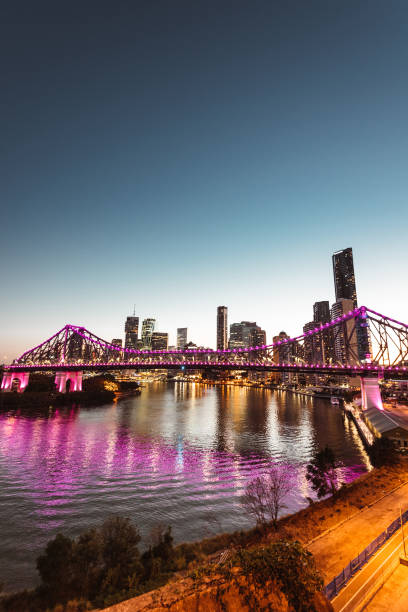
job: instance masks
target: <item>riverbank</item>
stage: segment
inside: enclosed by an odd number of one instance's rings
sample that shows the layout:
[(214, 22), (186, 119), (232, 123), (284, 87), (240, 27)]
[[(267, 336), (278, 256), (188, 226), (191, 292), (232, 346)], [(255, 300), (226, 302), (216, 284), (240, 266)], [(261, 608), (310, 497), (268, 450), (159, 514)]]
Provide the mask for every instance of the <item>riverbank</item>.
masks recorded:
[(23, 393), (0, 392), (0, 411), (5, 411), (13, 409), (48, 408), (77, 405), (78, 406), (85, 406), (100, 405), (111, 402), (115, 399), (116, 393), (112, 391), (83, 391), (63, 393), (43, 392), (32, 392), (26, 391)]
[[(179, 544), (173, 548), (172, 557), (177, 560), (177, 568), (154, 579), (151, 588), (160, 587), (126, 601), (126, 590), (120, 595), (125, 600), (109, 609), (114, 612), (170, 609), (179, 612), (188, 612), (190, 603), (200, 595), (202, 609), (218, 609), (204, 606), (212, 602), (216, 594), (221, 591), (225, 597), (235, 600), (237, 612), (247, 610), (239, 601), (245, 599), (242, 589), (252, 591), (252, 583), (244, 582), (239, 590), (226, 588), (225, 576), (219, 577), (219, 570), (228, 566), (228, 559), (235, 559), (247, 550), (250, 558), (257, 558), (276, 544), (299, 542), (313, 554), (317, 569), (323, 575), (325, 584), (352, 558), (394, 517), (396, 507), (408, 497), (408, 462), (404, 457), (399, 464), (374, 470), (348, 485), (342, 487), (336, 497), (313, 503), (303, 510), (279, 519), (277, 531), (271, 525), (263, 529), (255, 528), (230, 534), (221, 534), (196, 542)], [(22, 592), (4, 600), (6, 612), (16, 612), (15, 608), (6, 605), (20, 602), (19, 612), (35, 609), (22, 606), (35, 600), (35, 595)], [(276, 610), (289, 611), (286, 598), (280, 599), (278, 586), (271, 584), (267, 590), (277, 595), (280, 602)], [(316, 602), (315, 610), (331, 610), (330, 606), (323, 597)], [(76, 612), (83, 608), (70, 608)], [(162, 607), (163, 597), (167, 603)], [(211, 582), (211, 591), (206, 591)]]
[[(255, 551), (280, 540), (290, 541), (299, 540), (313, 555), (318, 569), (327, 583), (396, 517), (398, 506), (408, 498), (408, 462), (404, 458), (398, 466), (376, 469), (343, 488), (335, 499), (328, 499), (315, 503), (301, 511), (281, 519), (277, 532), (270, 526), (264, 531), (258, 529), (216, 536), (194, 544), (180, 545), (184, 555), (190, 549), (199, 559), (190, 565), (189, 571), (175, 574), (166, 586), (108, 608), (109, 612), (124, 612), (173, 610), (179, 612), (188, 612), (193, 602), (202, 606), (195, 609), (205, 610), (206, 598), (210, 596), (209, 587), (211, 587), (213, 597), (224, 584), (219, 576), (217, 581), (217, 570), (235, 551), (245, 549)], [(244, 604), (240, 604), (238, 594), (233, 592), (235, 599), (235, 610), (247, 610)], [(316, 610), (333, 609), (321, 600)], [(215, 572), (211, 580), (205, 578), (208, 574), (208, 567), (213, 567)], [(201, 576), (198, 585), (191, 580), (190, 575)], [(285, 602), (280, 601), (277, 610), (286, 610)]]

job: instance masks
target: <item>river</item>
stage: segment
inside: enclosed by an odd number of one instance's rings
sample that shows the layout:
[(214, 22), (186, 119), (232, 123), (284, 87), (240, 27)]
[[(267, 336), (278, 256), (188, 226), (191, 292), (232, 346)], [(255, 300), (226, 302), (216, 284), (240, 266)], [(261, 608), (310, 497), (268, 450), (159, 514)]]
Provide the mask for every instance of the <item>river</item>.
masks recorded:
[(353, 422), (344, 418), (340, 409), (331, 405), (329, 401), (285, 392), (251, 388), (158, 382), (147, 385), (139, 396), (132, 396), (101, 407), (63, 409), (38, 412), (9, 412), (0, 414), (0, 580), (5, 582), (7, 590), (28, 587), (37, 583), (35, 560), (50, 538), (60, 531), (68, 535), (76, 535), (86, 528), (100, 523), (111, 514), (129, 516), (139, 528), (146, 543), (151, 528), (158, 523), (171, 525), (176, 542), (200, 539), (218, 532), (249, 528), (253, 523), (241, 506), (240, 499), (247, 482), (266, 470), (271, 463), (291, 464), (296, 471), (296, 483), (287, 501), (288, 511), (293, 512), (307, 504), (306, 497), (312, 495), (305, 477), (305, 467), (316, 449), (327, 443), (344, 463), (339, 475), (343, 481), (349, 482), (371, 467)]

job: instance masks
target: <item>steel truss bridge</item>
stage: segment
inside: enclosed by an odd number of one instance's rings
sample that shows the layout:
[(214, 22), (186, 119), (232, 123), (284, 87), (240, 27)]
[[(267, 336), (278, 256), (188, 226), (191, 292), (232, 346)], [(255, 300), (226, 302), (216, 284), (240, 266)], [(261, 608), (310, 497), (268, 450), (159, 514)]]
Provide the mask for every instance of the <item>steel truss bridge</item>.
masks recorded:
[(106, 341), (80, 326), (67, 325), (39, 345), (25, 352), (11, 364), (5, 367), (1, 389), (11, 390), (14, 379), (18, 379), (21, 391), (27, 386), (30, 372), (55, 372), (57, 388), (61, 391), (65, 391), (67, 379), (73, 383), (73, 390), (80, 390), (82, 386), (82, 371), (175, 369), (182, 370), (214, 370), (218, 371), (239, 370), (309, 374), (393, 378), (397, 377), (408, 378), (408, 325), (362, 306), (328, 323), (317, 324), (315, 328), (294, 337), (283, 337), (269, 345), (219, 350), (197, 348), (184, 350), (140, 350), (119, 347)]

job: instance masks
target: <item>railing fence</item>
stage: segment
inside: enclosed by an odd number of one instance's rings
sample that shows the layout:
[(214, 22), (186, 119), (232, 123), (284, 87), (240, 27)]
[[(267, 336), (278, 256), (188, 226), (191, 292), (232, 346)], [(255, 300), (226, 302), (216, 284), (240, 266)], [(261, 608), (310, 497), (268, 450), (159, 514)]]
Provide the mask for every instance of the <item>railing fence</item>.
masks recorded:
[[(401, 528), (401, 518), (398, 517), (374, 540), (334, 578), (324, 589), (326, 596), (329, 600), (333, 599), (354, 575), (375, 553), (397, 530)], [(405, 524), (408, 520), (408, 510), (402, 514), (402, 524)]]

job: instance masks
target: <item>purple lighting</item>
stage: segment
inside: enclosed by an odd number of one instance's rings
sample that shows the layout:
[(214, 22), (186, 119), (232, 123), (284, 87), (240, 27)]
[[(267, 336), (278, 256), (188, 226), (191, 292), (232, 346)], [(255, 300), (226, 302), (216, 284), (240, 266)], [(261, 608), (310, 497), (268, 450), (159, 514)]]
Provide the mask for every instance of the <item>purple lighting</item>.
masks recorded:
[[(260, 369), (268, 371), (296, 370), (301, 371), (311, 367), (317, 371), (341, 371), (347, 374), (384, 370), (388, 372), (407, 372), (406, 366), (402, 366), (403, 360), (379, 364), (375, 355), (369, 355), (362, 363), (336, 364), (314, 364), (275, 363), (276, 355), (272, 352), (276, 347), (304, 341), (329, 328), (337, 326), (343, 326), (345, 321), (358, 318), (368, 318), (375, 323), (379, 323), (375, 317), (379, 317), (391, 328), (395, 330), (397, 325), (401, 327), (400, 334), (406, 334), (407, 325), (362, 306), (351, 311), (332, 321), (318, 326), (297, 336), (281, 339), (269, 345), (241, 347), (232, 349), (216, 350), (211, 349), (163, 350), (148, 351), (118, 347), (107, 342), (82, 327), (71, 325), (67, 325), (49, 338), (29, 351), (25, 351), (18, 360), (5, 368), (5, 375), (17, 372), (23, 373), (35, 370), (44, 371), (51, 369), (56, 372), (76, 372), (99, 369), (149, 369), (162, 367), (179, 368), (181, 364), (192, 369), (198, 365), (209, 368), (230, 369)], [(88, 359), (77, 360), (66, 356), (72, 354), (64, 349), (77, 336), (85, 341), (90, 355)], [(11, 384), (4, 379), (1, 387), (6, 391)], [(129, 361), (119, 360), (116, 356), (125, 355), (129, 357)], [(48, 343), (52, 343), (52, 349), (46, 354)], [(257, 352), (257, 361), (252, 359)], [(76, 387), (76, 382), (67, 377)], [(288, 352), (287, 361), (291, 361)], [(375, 316), (368, 317), (368, 312)], [(369, 364), (371, 359), (375, 365)], [(217, 358), (222, 356), (225, 361)], [(227, 355), (231, 356), (226, 360)]]

